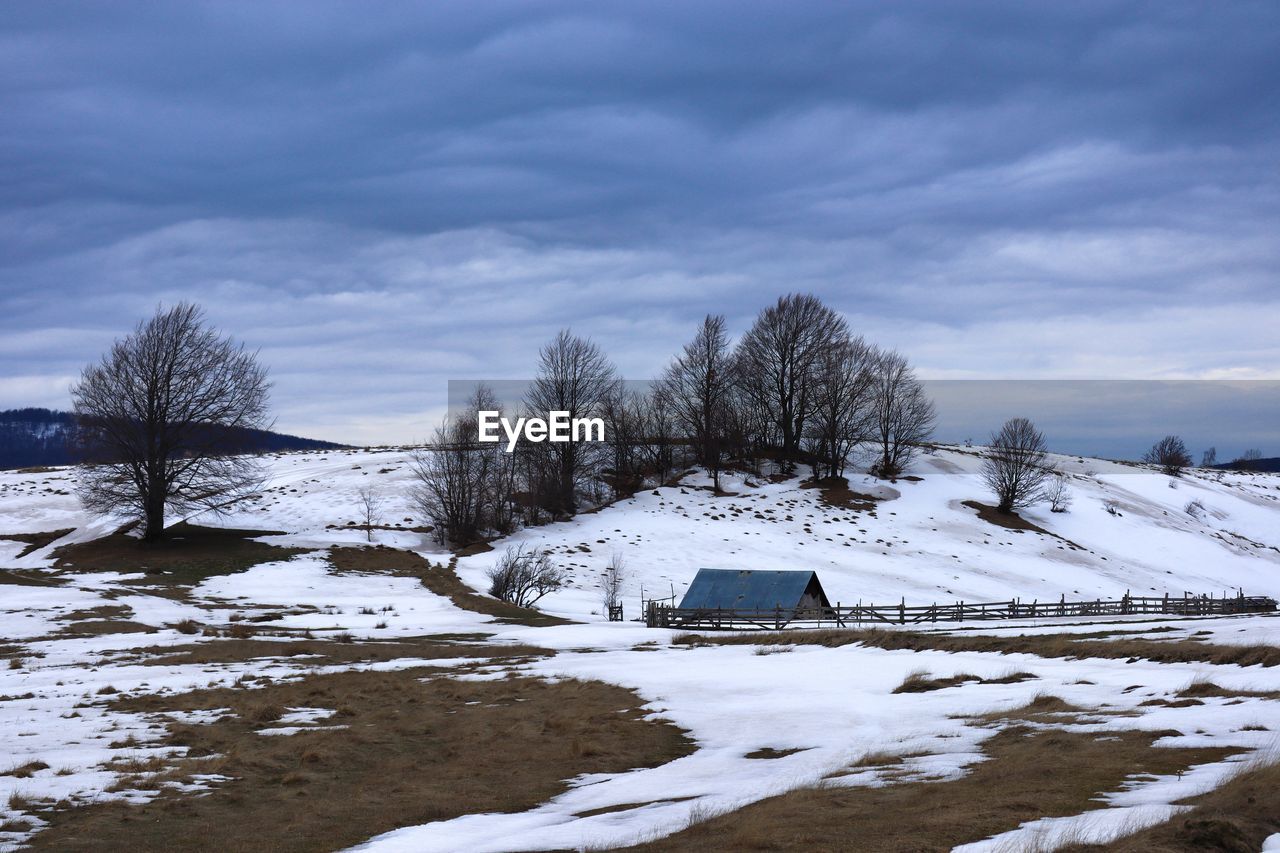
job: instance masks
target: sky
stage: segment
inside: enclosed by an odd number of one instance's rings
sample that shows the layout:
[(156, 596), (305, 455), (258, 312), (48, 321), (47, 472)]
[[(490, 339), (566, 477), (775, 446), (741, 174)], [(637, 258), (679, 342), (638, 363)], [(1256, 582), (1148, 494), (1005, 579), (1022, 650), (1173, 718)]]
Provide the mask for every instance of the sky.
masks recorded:
[[(423, 440), (445, 408), (448, 379), (528, 377), (540, 346), (565, 326), (600, 343), (627, 378), (654, 377), (708, 312), (723, 313), (739, 335), (760, 309), (788, 291), (816, 293), (870, 341), (901, 350), (927, 379), (1280, 379), (1280, 11), (1275, 2), (688, 2), (53, 3), (0, 5), (0, 407), (65, 407), (78, 372), (159, 305), (189, 299), (270, 366), (277, 429), (357, 444)], [(1219, 413), (1220, 451), (1258, 444)]]

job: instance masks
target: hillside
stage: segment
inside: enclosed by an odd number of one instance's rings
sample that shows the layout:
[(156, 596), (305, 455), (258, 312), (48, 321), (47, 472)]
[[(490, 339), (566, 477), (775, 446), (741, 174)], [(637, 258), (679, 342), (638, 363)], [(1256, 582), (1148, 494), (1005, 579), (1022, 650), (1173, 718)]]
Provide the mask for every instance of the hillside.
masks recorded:
[[(37, 408), (26, 408), (0, 411), (0, 469), (66, 465), (74, 462), (72, 447), (75, 431), (75, 416), (69, 412)], [(239, 430), (237, 434), (237, 443), (247, 447), (249, 452), (268, 452), (336, 449), (343, 445), (264, 430)]]
[[(1073, 502), (1066, 514), (1038, 506), (1022, 514), (1045, 533), (998, 528), (962, 502), (992, 500), (978, 478), (979, 450), (951, 446), (918, 458), (910, 475), (890, 484), (862, 474), (849, 477), (852, 496), (829, 496), (796, 478), (778, 483), (738, 474), (724, 479), (725, 497), (713, 496), (707, 478), (690, 474), (678, 487), (649, 490), (592, 514), (519, 532), (490, 552), (461, 558), (458, 572), (476, 590), (486, 588), (485, 571), (507, 544), (528, 543), (547, 550), (571, 574), (571, 585), (543, 600), (544, 610), (567, 617), (588, 618), (599, 606), (597, 588), (601, 572), (616, 551), (629, 567), (623, 601), (634, 616), (640, 597), (679, 597), (699, 567), (817, 570), (831, 601), (916, 602), (1110, 597), (1235, 591), (1280, 597), (1280, 476), (1258, 473), (1192, 471), (1173, 479), (1150, 468), (1079, 457), (1053, 457), (1069, 475)], [(405, 530), (424, 524), (408, 498), (413, 482), (408, 451), (341, 451), (283, 454), (272, 460), (273, 475), (264, 493), (220, 518), (200, 518), (201, 523), (237, 528), (289, 531), (280, 541), (314, 547), (363, 541), (363, 532), (343, 529), (358, 519), (358, 490), (369, 485), (385, 495), (384, 524)], [(36, 517), (35, 495), (62, 527), (89, 523), (69, 495), (41, 495), (43, 479), (52, 474), (26, 477), (30, 491), (18, 491), (10, 474), (0, 488), (0, 512)], [(379, 541), (442, 558), (447, 553), (422, 534), (386, 531)]]
[[(691, 637), (600, 617), (600, 572), (616, 551), (626, 563), (625, 614), (634, 619), (641, 596), (680, 596), (699, 566), (816, 569), (833, 601), (911, 602), (1225, 591), (1280, 595), (1280, 475), (1194, 471), (1175, 481), (1148, 468), (1066, 456), (1054, 459), (1071, 475), (1070, 513), (1025, 512), (1043, 532), (995, 527), (964, 502), (990, 500), (976, 475), (979, 449), (947, 447), (917, 460), (909, 475), (889, 484), (855, 474), (848, 491), (824, 492), (800, 481), (731, 476), (718, 496), (700, 474), (564, 522), (523, 530), (486, 552), (459, 558), (431, 542), (409, 496), (414, 480), (407, 449), (274, 453), (267, 490), (223, 516), (193, 516), (165, 545), (144, 547), (82, 511), (72, 493), (74, 469), (0, 473), (0, 643), (11, 664), (0, 669), (0, 723), (15, 733), (0, 780), (0, 850), (42, 835), (50, 846), (171, 850), (172, 838), (198, 832), (216, 849), (283, 847), (302, 835), (378, 851), (644, 849), (813, 849), (858, 813), (900, 817), (875, 831), (900, 849), (1045, 850), (1145, 831), (1177, 833), (1184, 802), (1213, 790), (1223, 803), (1211, 831), (1260, 841), (1276, 822), (1253, 791), (1272, 785), (1248, 760), (1275, 748), (1280, 721), (1279, 615), (1042, 620), (906, 631)], [(484, 596), (486, 570), (512, 542), (543, 548), (570, 573), (570, 586), (542, 600), (545, 615), (503, 607)], [(359, 520), (358, 491), (371, 487), (387, 499), (371, 548)], [(1194, 848), (1138, 839), (1133, 849), (1213, 849), (1218, 835)], [(981, 814), (960, 807), (980, 788)]]

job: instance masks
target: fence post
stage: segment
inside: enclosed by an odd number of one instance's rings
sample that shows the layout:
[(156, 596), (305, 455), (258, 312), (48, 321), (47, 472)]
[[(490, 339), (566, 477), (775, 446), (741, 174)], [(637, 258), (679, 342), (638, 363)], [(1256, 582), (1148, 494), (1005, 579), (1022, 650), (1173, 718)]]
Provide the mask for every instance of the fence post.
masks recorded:
[(781, 626), (781, 609), (780, 604), (775, 604), (775, 630), (780, 630)]
[(901, 600), (899, 608), (899, 624), (905, 624), (905, 596)]

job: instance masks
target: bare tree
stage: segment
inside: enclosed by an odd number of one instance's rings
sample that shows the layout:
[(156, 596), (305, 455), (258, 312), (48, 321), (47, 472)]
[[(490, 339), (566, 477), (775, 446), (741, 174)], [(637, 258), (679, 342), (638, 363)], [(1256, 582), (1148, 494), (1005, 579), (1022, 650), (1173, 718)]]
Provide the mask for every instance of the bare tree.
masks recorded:
[(80, 468), (78, 493), (85, 506), (93, 512), (122, 514), (142, 521), (144, 539), (152, 542), (163, 535), (167, 507), (182, 514), (205, 509), (218, 511), (260, 489), (263, 469), (254, 458), (242, 454), (247, 430), (267, 428), (268, 375), (253, 354), (209, 326), (200, 307), (184, 302), (139, 323), (132, 334), (116, 341), (99, 363), (86, 367), (71, 392), (86, 464)]
[(698, 460), (713, 476), (715, 487), (719, 488), (720, 466), (733, 378), (730, 349), (723, 315), (707, 315), (694, 338), (673, 361), (665, 372), (662, 382), (678, 426), (697, 450)]
[(891, 350), (880, 354), (873, 367), (871, 424), (873, 440), (878, 447), (879, 457), (872, 470), (880, 477), (890, 478), (900, 474), (918, 451), (920, 444), (931, 437), (936, 417), (935, 409), (905, 357)]
[(873, 367), (879, 355), (859, 337), (835, 341), (818, 356), (815, 367), (812, 413), (807, 426), (809, 450), (814, 460), (815, 479), (843, 477), (847, 457), (856, 446), (871, 438), (872, 428), (874, 378)]
[(363, 525), (366, 531), (367, 541), (373, 542), (373, 530), (376, 525), (380, 524), (382, 511), (385, 504), (385, 497), (374, 488), (366, 486), (358, 491), (359, 508), (363, 518)]
[[(602, 407), (614, 392), (617, 381), (615, 369), (599, 347), (592, 341), (575, 336), (563, 329), (540, 353), (540, 370), (529, 391), (525, 404), (532, 413), (544, 418), (552, 411), (567, 412), (570, 419), (600, 416)], [(601, 459), (602, 445), (576, 441), (556, 443), (546, 442), (540, 445), (554, 476), (549, 494), (545, 495), (546, 507), (552, 514), (571, 514), (577, 509), (577, 488), (592, 476)]]
[(1073, 500), (1072, 495), (1067, 483), (1067, 477), (1062, 471), (1054, 471), (1045, 488), (1045, 498), (1049, 502), (1051, 512), (1058, 513), (1064, 513), (1068, 512)]
[(815, 369), (820, 355), (835, 342), (847, 338), (848, 330), (843, 319), (814, 296), (806, 294), (792, 294), (780, 298), (776, 304), (762, 311), (753, 325), (739, 344), (735, 353), (735, 373), (751, 403), (766, 416), (779, 441), (780, 450), (784, 456), (793, 456), (799, 451), (806, 420), (812, 410)]
[(1201, 468), (1211, 468), (1216, 466), (1217, 462), (1216, 447), (1211, 447), (1202, 454)]
[(509, 547), (493, 568), (489, 570), (490, 588), (489, 593), (496, 598), (523, 607), (530, 607), (547, 594), (563, 586), (565, 579), (564, 572), (554, 565), (545, 553), (525, 549), (524, 544)]
[(1019, 417), (1008, 420), (998, 432), (992, 434), (989, 449), (982, 464), (981, 473), (984, 481), (998, 497), (998, 511), (1009, 513), (1043, 499), (1046, 480), (1052, 472), (1046, 467), (1047, 451), (1043, 434), (1028, 419)]
[(434, 538), (441, 544), (467, 545), (480, 540), (488, 529), (509, 530), (512, 524), (511, 502), (515, 484), (515, 460), (497, 443), (480, 443), (478, 433), (478, 411), (502, 411), (491, 389), (481, 384), (460, 411), (453, 412), (435, 431), (429, 447), (414, 454), (412, 463), (417, 482), (411, 492), (411, 498), (422, 513), (432, 521)]
[(1177, 436), (1169, 435), (1157, 442), (1143, 457), (1143, 461), (1149, 464), (1158, 465), (1164, 473), (1174, 476), (1179, 476), (1183, 471), (1192, 464), (1192, 459), (1183, 441)]
[(418, 508), (432, 523), (434, 539), (441, 544), (467, 545), (481, 538), (482, 524), (481, 510), (484, 488), (483, 450), (477, 444), (475, 430), (466, 418), (454, 416), (448, 418), (435, 430), (429, 447), (413, 453), (412, 464), (417, 482), (411, 492), (411, 498)]
[(662, 385), (658, 383), (637, 401), (638, 431), (643, 438), (638, 449), (643, 458), (643, 469), (654, 476), (658, 484), (664, 484), (669, 480), (675, 466), (675, 438), (671, 402)]
[(605, 472), (615, 500), (632, 495), (642, 487), (646, 464), (644, 428), (644, 401), (641, 394), (626, 388), (623, 382), (617, 382), (600, 409), (606, 428), (607, 444), (611, 451), (610, 468)]

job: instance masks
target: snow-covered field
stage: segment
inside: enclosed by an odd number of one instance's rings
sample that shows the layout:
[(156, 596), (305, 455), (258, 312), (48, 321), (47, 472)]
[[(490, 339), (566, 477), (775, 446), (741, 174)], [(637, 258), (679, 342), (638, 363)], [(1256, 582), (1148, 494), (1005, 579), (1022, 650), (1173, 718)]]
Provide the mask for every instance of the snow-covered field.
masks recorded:
[[(526, 643), (558, 651), (554, 656), (517, 664), (495, 662), (458, 678), (500, 678), (512, 669), (547, 678), (593, 678), (635, 689), (654, 714), (688, 730), (698, 750), (661, 767), (577, 779), (567, 792), (526, 813), (473, 815), (387, 833), (366, 843), (373, 850), (530, 850), (624, 846), (786, 790), (837, 777), (839, 785), (887, 784), (877, 768), (845, 772), (867, 753), (909, 754), (910, 778), (951, 779), (982, 758), (982, 743), (995, 732), (974, 718), (1023, 705), (1044, 692), (1099, 713), (1062, 723), (1067, 729), (1171, 731), (1158, 745), (1238, 748), (1238, 757), (1170, 778), (1143, 779), (1106, 794), (1102, 809), (1031, 824), (965, 850), (1052, 846), (1055, 838), (1102, 840), (1176, 814), (1174, 802), (1211, 788), (1249, 754), (1276, 748), (1280, 703), (1264, 697), (1214, 698), (1183, 707), (1144, 704), (1205, 680), (1235, 691), (1280, 692), (1280, 668), (877, 649), (858, 646), (797, 646), (760, 655), (758, 645), (690, 647), (634, 622), (608, 623), (600, 617), (600, 574), (616, 554), (627, 567), (623, 598), (628, 618), (637, 616), (642, 597), (679, 597), (699, 567), (816, 570), (832, 602), (939, 602), (1235, 592), (1280, 597), (1280, 476), (1193, 472), (1176, 480), (1140, 467), (1067, 456), (1055, 460), (1069, 473), (1073, 502), (1068, 513), (1025, 512), (1049, 534), (994, 527), (961, 501), (992, 501), (979, 482), (976, 450), (952, 447), (918, 459), (911, 476), (891, 484), (851, 474), (850, 488), (877, 500), (859, 509), (829, 505), (797, 479), (777, 483), (733, 474), (718, 497), (701, 474), (565, 522), (520, 531), (489, 552), (459, 559), (458, 575), (483, 592), (487, 571), (508, 543), (540, 548), (570, 572), (571, 584), (540, 602), (541, 608), (578, 624), (535, 628), (496, 622), (429, 591), (413, 578), (387, 573), (336, 572), (324, 558), (327, 546), (363, 544), (357, 491), (372, 486), (387, 499), (375, 541), (445, 563), (451, 555), (412, 528), (425, 524), (408, 498), (413, 476), (405, 450), (289, 454), (270, 458), (272, 478), (262, 496), (221, 517), (200, 516), (199, 524), (282, 532), (262, 539), (307, 553), (205, 580), (177, 598), (129, 584), (142, 574), (53, 571), (52, 549), (108, 534), (113, 524), (84, 515), (72, 493), (73, 472), (0, 473), (0, 567), (37, 572), (34, 583), (0, 585), (0, 642), (18, 663), (0, 671), (0, 720), (6, 735), (0, 771), (36, 762), (44, 768), (0, 778), (4, 818), (19, 818), (21, 798), (36, 801), (155, 796), (147, 791), (104, 792), (123, 776), (109, 761), (163, 751), (164, 720), (107, 708), (108, 698), (230, 684), (246, 675), (294, 679), (319, 670), (309, 661), (275, 656), (227, 664), (144, 664), (141, 649), (221, 640), (180, 631), (184, 619), (210, 626), (251, 619), (266, 639), (303, 631), (375, 640), (442, 634), (489, 634), (490, 644)], [(1280, 617), (1249, 616), (1224, 619), (1130, 619), (1122, 628), (1164, 638), (1198, 636), (1220, 644), (1277, 645)], [(907, 674), (921, 668), (940, 678), (964, 672), (988, 679), (1023, 670), (1036, 678), (1009, 684), (973, 684), (925, 693), (891, 693)], [(65, 634), (68, 623), (88, 618), (116, 618), (152, 628), (150, 633)], [(982, 626), (986, 634), (1097, 632), (1096, 621)], [(27, 544), (3, 536), (67, 529), (65, 537), (19, 558)], [(765, 762), (744, 756), (765, 747), (799, 752)], [(325, 724), (299, 710), (284, 732)], [(421, 659), (400, 659), (377, 666), (421, 666)], [(12, 846), (24, 835), (0, 834)]]

